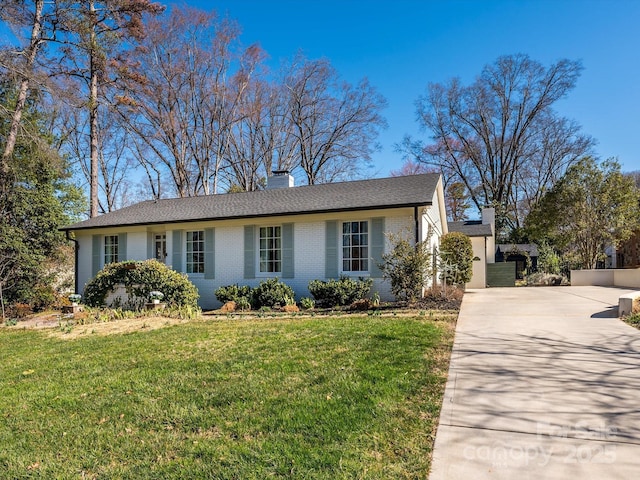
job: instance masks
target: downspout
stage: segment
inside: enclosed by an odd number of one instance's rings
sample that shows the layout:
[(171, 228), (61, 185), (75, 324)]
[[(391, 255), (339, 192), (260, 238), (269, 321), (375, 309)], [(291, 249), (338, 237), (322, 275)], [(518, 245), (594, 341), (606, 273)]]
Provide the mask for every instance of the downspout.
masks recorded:
[(79, 287), (78, 280), (79, 280), (78, 275), (78, 270), (79, 248), (79, 242), (75, 239), (70, 237), (70, 231), (66, 229), (66, 240), (74, 242), (75, 246), (74, 247), (74, 293), (78, 293), (79, 289), (77, 288)]
[(416, 207), (418, 206), (414, 207), (414, 216), (415, 236), (415, 241), (416, 249), (420, 241), (419, 220), (418, 207)]
[[(416, 252), (420, 247), (419, 248), (420, 241), (420, 236), (419, 219), (420, 219), (417, 206), (415, 206), (414, 209), (414, 218), (415, 240), (415, 246)], [(424, 296), (424, 284), (423, 286), (421, 296)]]
[(488, 253), (487, 242), (487, 238), (485, 235), (484, 240), (484, 284), (482, 288), (486, 288), (487, 286), (488, 270)]

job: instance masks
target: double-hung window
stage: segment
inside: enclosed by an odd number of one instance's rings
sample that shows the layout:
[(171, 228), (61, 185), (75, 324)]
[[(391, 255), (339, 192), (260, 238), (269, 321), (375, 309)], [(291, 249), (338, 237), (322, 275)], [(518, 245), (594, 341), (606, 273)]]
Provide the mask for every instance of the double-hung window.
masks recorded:
[(104, 265), (111, 263), (118, 262), (118, 235), (107, 235), (104, 239)]
[(282, 235), (281, 226), (269, 226), (267, 227), (260, 227), (259, 232), (259, 257), (260, 273), (282, 273)]
[(343, 222), (342, 227), (342, 270), (345, 272), (368, 272), (369, 268), (369, 234), (368, 221), (353, 221), (351, 222)]
[(204, 231), (190, 231), (186, 232), (186, 273), (204, 273), (204, 267), (205, 263), (204, 258)]

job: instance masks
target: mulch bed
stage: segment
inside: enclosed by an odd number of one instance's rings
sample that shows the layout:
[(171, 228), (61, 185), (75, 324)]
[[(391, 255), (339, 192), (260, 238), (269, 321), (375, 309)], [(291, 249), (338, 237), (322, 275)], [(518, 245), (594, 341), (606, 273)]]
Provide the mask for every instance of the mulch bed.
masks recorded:
[[(422, 311), (436, 310), (445, 311), (459, 311), (462, 299), (462, 292), (458, 291), (453, 294), (446, 297), (439, 294), (429, 296), (424, 298), (417, 302), (384, 302), (377, 306), (364, 305), (357, 303), (351, 306), (328, 308), (316, 307), (310, 310), (303, 310), (293, 313), (293, 315), (330, 315), (345, 314), (344, 315), (376, 312), (383, 315), (404, 313), (411, 314)], [(219, 315), (243, 315), (250, 316), (279, 315), (292, 314), (292, 312), (286, 312), (275, 307), (274, 309), (266, 310), (231, 311), (224, 309), (203, 312), (204, 315), (218, 316)]]

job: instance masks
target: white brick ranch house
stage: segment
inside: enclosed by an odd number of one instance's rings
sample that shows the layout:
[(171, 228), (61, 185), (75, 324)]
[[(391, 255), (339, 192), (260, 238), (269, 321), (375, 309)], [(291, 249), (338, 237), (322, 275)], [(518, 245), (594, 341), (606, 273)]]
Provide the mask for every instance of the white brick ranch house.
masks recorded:
[(146, 201), (62, 228), (76, 239), (76, 288), (81, 294), (87, 282), (109, 262), (155, 258), (177, 271), (186, 273), (199, 290), (201, 307), (207, 309), (219, 306), (214, 294), (217, 287), (233, 284), (256, 286), (266, 278), (277, 277), (292, 287), (298, 298), (309, 295), (308, 282), (315, 279), (326, 280), (344, 275), (373, 278), (372, 292), (378, 292), (383, 300), (391, 298), (389, 285), (383, 280), (378, 264), (389, 245), (385, 233), (407, 231), (418, 240), (430, 239), (433, 249), (437, 248), (440, 236), (447, 232), (442, 181), (438, 174), (429, 174), (294, 187), (293, 178), (286, 172), (276, 172), (269, 178), (267, 189), (262, 191)]

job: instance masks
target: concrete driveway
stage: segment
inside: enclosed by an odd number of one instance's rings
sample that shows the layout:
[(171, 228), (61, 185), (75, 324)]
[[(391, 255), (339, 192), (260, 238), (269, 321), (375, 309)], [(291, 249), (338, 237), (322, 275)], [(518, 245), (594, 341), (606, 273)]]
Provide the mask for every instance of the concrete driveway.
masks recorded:
[(541, 287), (537, 288), (499, 288), (469, 291), (465, 294), (458, 322), (449, 375), (435, 444), (430, 480), (455, 479), (581, 479), (640, 479), (640, 331), (625, 324), (617, 318), (617, 297), (632, 290), (603, 287)]

